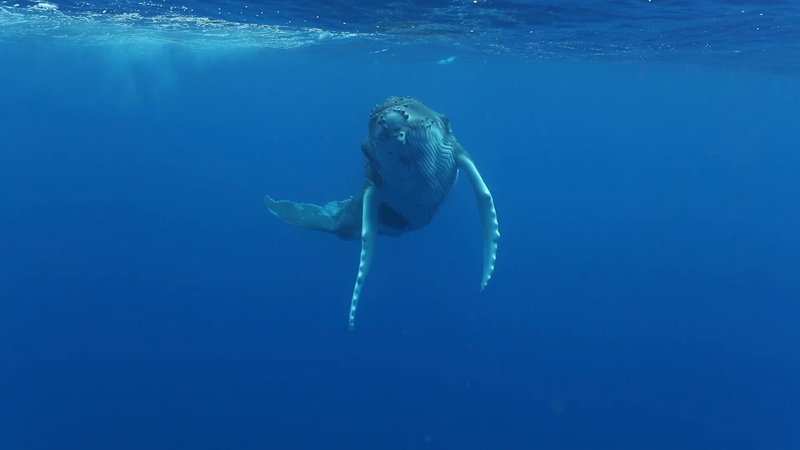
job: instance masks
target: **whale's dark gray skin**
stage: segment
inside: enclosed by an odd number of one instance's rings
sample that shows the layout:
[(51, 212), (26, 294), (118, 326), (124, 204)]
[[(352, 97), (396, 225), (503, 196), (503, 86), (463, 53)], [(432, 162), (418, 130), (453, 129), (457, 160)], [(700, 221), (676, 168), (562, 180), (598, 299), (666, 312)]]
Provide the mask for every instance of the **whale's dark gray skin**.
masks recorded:
[(344, 239), (362, 239), (360, 264), (351, 302), (348, 325), (353, 328), (360, 295), (374, 252), (377, 235), (382, 234), (395, 236), (427, 225), (452, 191), (460, 171), (466, 173), (471, 182), (477, 201), (484, 231), (484, 264), (480, 290), (485, 288), (494, 271), (499, 233), (498, 223), (493, 198), (470, 156), (457, 140), (446, 116), (433, 110), (412, 97), (391, 97), (374, 108), (369, 118), (369, 134), (362, 146), (366, 161), (365, 179), (359, 194), (348, 199), (332, 201), (323, 206), (282, 200), (277, 201), (266, 195), (264, 202), (266, 209), (286, 222), (300, 227), (332, 233)]

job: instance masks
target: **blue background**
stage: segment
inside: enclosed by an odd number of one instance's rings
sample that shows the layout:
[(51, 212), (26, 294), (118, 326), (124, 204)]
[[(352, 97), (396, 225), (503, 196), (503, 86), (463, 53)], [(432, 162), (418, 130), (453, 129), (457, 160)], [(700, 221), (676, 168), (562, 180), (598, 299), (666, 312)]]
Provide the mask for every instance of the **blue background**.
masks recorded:
[[(471, 54), (441, 66), (431, 54), (402, 59), (318, 50), (207, 52), (171, 45), (123, 49), (6, 42), (0, 60), (0, 449), (377, 449), (800, 449), (800, 284), (797, 277), (800, 219), (800, 82), (797, 77), (664, 64), (523, 61)], [(398, 238), (381, 238), (354, 332), (347, 331), (347, 309), (358, 260), (358, 243), (289, 227), (262, 210), (262, 195), (316, 202), (344, 198), (359, 189), (363, 167), (360, 151), (370, 108), (390, 95), (412, 95), (449, 116), (459, 139), (473, 155), (496, 200), (502, 233), (496, 274), (485, 293), (479, 293), (482, 251), (480, 221), (465, 177), (430, 227)]]

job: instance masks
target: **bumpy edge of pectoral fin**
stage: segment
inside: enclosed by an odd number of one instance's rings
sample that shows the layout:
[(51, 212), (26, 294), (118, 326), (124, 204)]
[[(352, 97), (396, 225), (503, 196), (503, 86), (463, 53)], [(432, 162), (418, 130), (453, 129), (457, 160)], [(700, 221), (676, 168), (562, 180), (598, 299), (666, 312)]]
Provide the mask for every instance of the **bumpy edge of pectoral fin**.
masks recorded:
[(351, 331), (354, 327), (357, 308), (363, 286), (373, 258), (378, 232), (378, 208), (379, 204), (378, 195), (374, 186), (368, 185), (364, 188), (363, 197), (363, 205), (361, 227), (362, 246), (361, 250), (359, 267), (357, 276), (353, 291), (349, 313), (349, 328)]
[(463, 170), (468, 176), (473, 187), (482, 222), (484, 233), (484, 260), (483, 273), (481, 283), (481, 291), (484, 290), (492, 276), (495, 267), (498, 244), (500, 235), (499, 230), (499, 225), (492, 195), (482, 178), (477, 168), (468, 153), (462, 150), (457, 153), (456, 157), (459, 168)]

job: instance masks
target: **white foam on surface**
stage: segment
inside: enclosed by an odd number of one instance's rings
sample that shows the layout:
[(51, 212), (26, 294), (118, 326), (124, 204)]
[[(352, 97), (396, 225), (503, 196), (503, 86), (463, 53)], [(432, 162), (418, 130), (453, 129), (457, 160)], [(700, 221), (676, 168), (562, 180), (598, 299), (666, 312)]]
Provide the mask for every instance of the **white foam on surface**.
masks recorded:
[(317, 28), (294, 27), (262, 24), (240, 23), (206, 17), (187, 15), (185, 10), (173, 8), (167, 13), (147, 16), (134, 12), (89, 11), (80, 13), (63, 13), (55, 3), (39, 2), (26, 6), (16, 4), (0, 3), (0, 41), (32, 38), (51, 39), (84, 45), (143, 44), (173, 44), (194, 47), (209, 47), (217, 49), (267, 48), (280, 49), (292, 49), (327, 42), (354, 38), (362, 35), (356, 33), (324, 30)]

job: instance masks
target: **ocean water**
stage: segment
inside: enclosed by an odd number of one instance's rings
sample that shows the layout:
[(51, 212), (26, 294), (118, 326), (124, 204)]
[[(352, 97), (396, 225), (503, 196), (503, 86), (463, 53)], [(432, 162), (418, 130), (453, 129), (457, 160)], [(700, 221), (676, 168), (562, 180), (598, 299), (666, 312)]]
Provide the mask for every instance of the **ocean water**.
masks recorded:
[[(794, 2), (716, 1), (349, 1), (31, 2), (0, 1), (0, 450), (77, 449), (597, 449), (797, 450), (800, 444), (800, 9)], [(364, 177), (361, 150), (370, 109), (390, 95), (411, 95), (449, 116), (458, 139), (473, 156), (495, 199), (502, 234), (495, 275), (484, 293), (479, 288), (482, 261), (481, 224), (469, 184), (464, 175), (430, 226), (399, 237), (381, 237), (352, 332), (346, 315), (358, 263), (359, 243), (287, 226), (262, 208), (263, 195), (320, 203), (356, 194)]]

